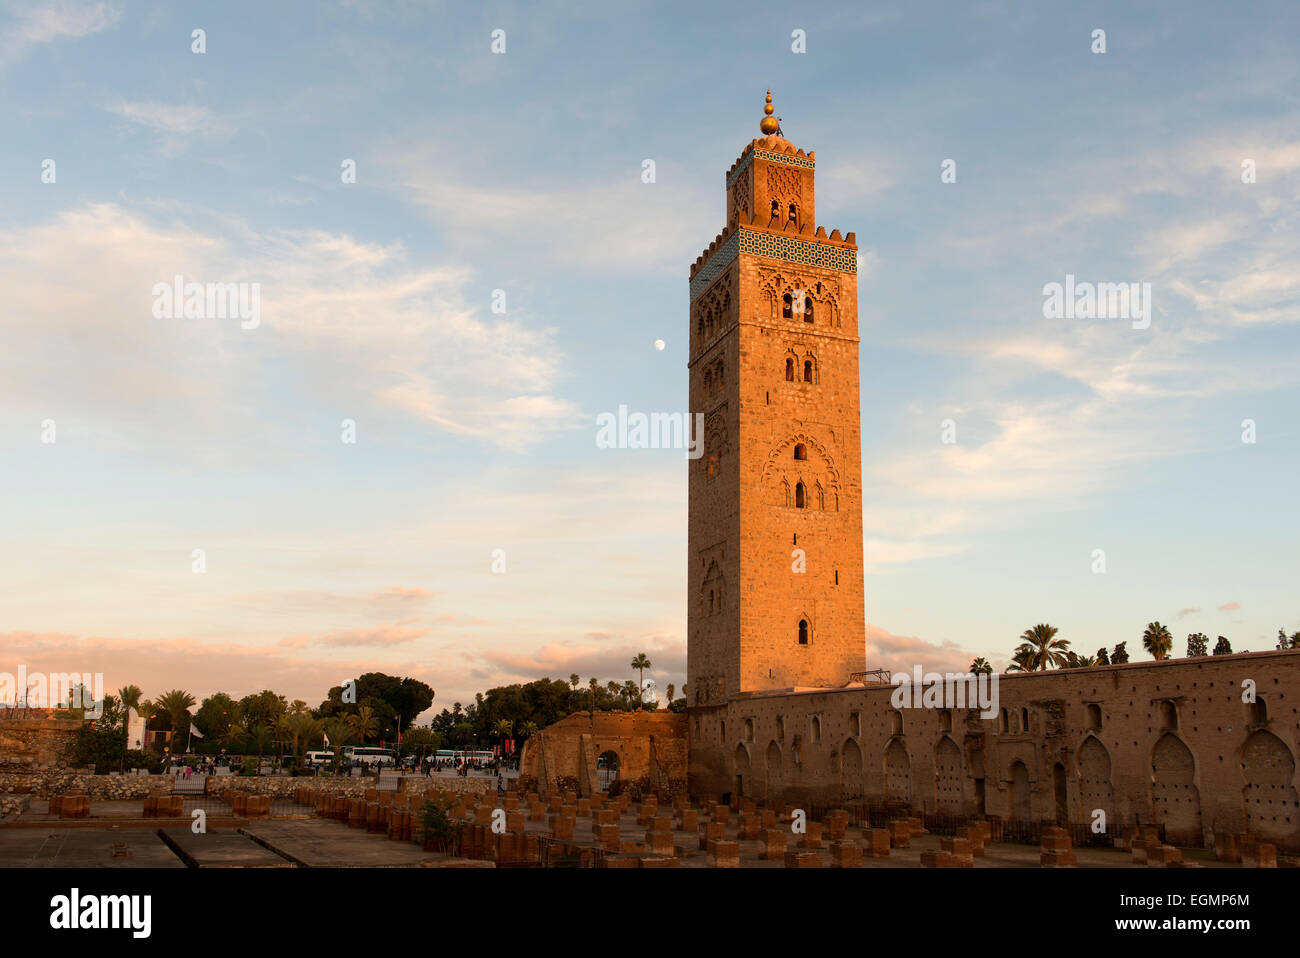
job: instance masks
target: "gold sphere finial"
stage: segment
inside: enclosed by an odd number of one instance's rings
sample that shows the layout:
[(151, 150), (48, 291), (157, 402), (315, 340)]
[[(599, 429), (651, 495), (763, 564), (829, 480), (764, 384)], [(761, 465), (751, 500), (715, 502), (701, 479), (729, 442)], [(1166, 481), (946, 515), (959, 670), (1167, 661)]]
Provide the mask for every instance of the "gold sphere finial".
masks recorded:
[(766, 103), (764, 109), (765, 116), (760, 122), (760, 131), (764, 134), (770, 136), (779, 133), (780, 129), (779, 121), (773, 116), (774, 110), (772, 103), (772, 96), (769, 88), (766, 97)]

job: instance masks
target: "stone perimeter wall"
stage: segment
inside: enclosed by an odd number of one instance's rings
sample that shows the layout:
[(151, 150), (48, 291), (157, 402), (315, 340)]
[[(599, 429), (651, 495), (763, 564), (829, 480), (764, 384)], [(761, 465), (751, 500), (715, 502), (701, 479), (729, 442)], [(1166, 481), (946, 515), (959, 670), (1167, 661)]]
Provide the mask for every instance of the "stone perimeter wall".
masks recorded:
[[(1109, 825), (1163, 824), (1171, 843), (1212, 844), (1215, 832), (1251, 833), (1289, 852), (1300, 851), (1300, 822), (1295, 759), (1300, 747), (1300, 651), (1278, 651), (999, 676), (999, 714), (986, 721), (973, 709), (894, 709), (888, 686), (741, 695), (718, 707), (690, 709), (690, 792), (695, 797), (738, 793), (747, 797), (817, 803), (907, 804), (919, 812), (957, 816), (997, 815), (1009, 820), (1091, 822), (1094, 808), (1104, 810)], [(1253, 679), (1263, 709), (1242, 702), (1242, 684)]]
[[(89, 772), (63, 769), (34, 772), (0, 772), (0, 799), (10, 799), (21, 793), (43, 798), (70, 793), (85, 793), (94, 801), (143, 799), (153, 791), (171, 790), (172, 776), (95, 775)], [(293, 776), (210, 776), (206, 787), (211, 795), (227, 789), (269, 796), (275, 799), (290, 799), (296, 789), (304, 787), (348, 797), (363, 797), (365, 791), (376, 787), (376, 778)], [(431, 778), (418, 776), (403, 779), (402, 791), (423, 793), (430, 790), (476, 794), (495, 791), (495, 780), (487, 778)]]

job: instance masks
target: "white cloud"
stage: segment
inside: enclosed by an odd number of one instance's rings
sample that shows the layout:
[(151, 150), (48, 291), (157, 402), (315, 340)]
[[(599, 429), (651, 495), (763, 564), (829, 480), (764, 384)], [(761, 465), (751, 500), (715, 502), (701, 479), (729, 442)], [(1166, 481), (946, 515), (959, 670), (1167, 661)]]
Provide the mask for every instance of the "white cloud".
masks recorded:
[(77, 39), (106, 30), (118, 22), (122, 12), (116, 7), (105, 2), (79, 3), (68, 0), (45, 0), (45, 2), (7, 2), (2, 6), (8, 17), (0, 29), (0, 64), (18, 59), (35, 47), (65, 37)]
[[(250, 374), (250, 366), (293, 371), (303, 390), (328, 392), (331, 408), (362, 410), (375, 403), (406, 412), (439, 429), (511, 448), (529, 444), (577, 421), (577, 407), (556, 394), (562, 362), (551, 331), (529, 327), (524, 321), (482, 319), (463, 294), (470, 273), (452, 265), (411, 265), (401, 244), (367, 244), (340, 233), (254, 232), (235, 222), (211, 233), (175, 220), (161, 224), (112, 203), (67, 211), (40, 225), (0, 232), (0, 282), (11, 293), (0, 328), (46, 360), (40, 366), (11, 351), (0, 357), (1, 391), (12, 410), (20, 406), (48, 415), (76, 408), (80, 419), (101, 423), (107, 432), (131, 428), (156, 443), (158, 428), (183, 445), (205, 443), (215, 431), (236, 442), (265, 429), (257, 399), (278, 384)], [(245, 331), (233, 320), (162, 320), (151, 317), (152, 287), (178, 274), (197, 282), (260, 282), (262, 326)]]

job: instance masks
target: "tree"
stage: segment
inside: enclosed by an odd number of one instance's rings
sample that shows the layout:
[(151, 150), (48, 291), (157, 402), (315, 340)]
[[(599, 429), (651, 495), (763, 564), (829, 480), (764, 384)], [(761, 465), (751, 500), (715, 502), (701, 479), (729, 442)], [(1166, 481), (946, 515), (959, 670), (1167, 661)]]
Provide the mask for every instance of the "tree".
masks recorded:
[(637, 655), (631, 663), (631, 668), (639, 670), (639, 677), (638, 702), (642, 700), (642, 691), (644, 688), (644, 671), (653, 665), (646, 655), (642, 652)]
[(1157, 621), (1153, 621), (1147, 625), (1143, 635), (1143, 647), (1157, 661), (1165, 660), (1172, 646), (1172, 636), (1168, 628)]
[(323, 720), (323, 731), (334, 754), (334, 761), (336, 766), (340, 762), (343, 748), (348, 745), (353, 743), (353, 732), (347, 720), (340, 716), (336, 716)]
[(194, 716), (193, 723), (200, 733), (206, 737), (216, 740), (224, 736), (228, 727), (238, 714), (238, 704), (229, 694), (218, 692), (204, 699)]
[(1022, 646), (1017, 649), (1017, 654), (1027, 646), (1031, 650), (1023, 663), (1020, 670), (1025, 671), (1045, 670), (1052, 667), (1061, 667), (1066, 663), (1070, 641), (1056, 638), (1059, 629), (1047, 624), (1039, 624), (1021, 634)]
[(1232, 654), (1233, 651), (1229, 640), (1225, 637), (1221, 635), (1218, 637), (1212, 653), (1215, 656)]
[(299, 741), (303, 743), (304, 747), (323, 734), (325, 724), (324, 720), (316, 719), (307, 711), (296, 711), (288, 714), (281, 719), (281, 725), (287, 738), (292, 743), (292, 752), (295, 756), (299, 755)]
[(125, 772), (125, 751), (130, 748), (129, 738), (130, 718), (132, 710), (138, 709), (142, 698), (142, 690), (132, 683), (118, 690), (118, 699), (125, 712), (123, 724), (123, 752), (119, 771)]
[(1117, 644), (1112, 651), (1110, 659), (1111, 664), (1124, 664), (1129, 662), (1129, 656), (1126, 649), (1126, 640)]
[(597, 697), (599, 689), (599, 683), (598, 679), (593, 677), (589, 681), (589, 685), (591, 697), (591, 711), (594, 713), (597, 707)]
[(1097, 664), (1094, 656), (1090, 656), (1080, 655), (1072, 651), (1067, 653), (1067, 659), (1065, 668), (1077, 668), (1090, 667)]
[(258, 751), (258, 758), (262, 757), (265, 747), (273, 742), (274, 736), (274, 731), (271, 726), (264, 724), (259, 724), (250, 731), (250, 737), (252, 741), (256, 746)]
[(152, 702), (148, 700), (142, 700), (136, 708), (136, 712), (140, 716), (145, 728), (144, 739), (142, 742), (142, 747), (147, 745), (149, 725), (158, 713), (158, 707)]
[(173, 754), (178, 753), (182, 735), (188, 732), (190, 715), (188, 710), (196, 704), (195, 697), (186, 691), (173, 689), (160, 696), (158, 700), (158, 706), (170, 716), (172, 725), (171, 738), (171, 746)]
[(1110, 665), (1111, 661), (1107, 649), (1103, 647), (1098, 649), (1095, 658), (1098, 665)]
[(970, 666), (969, 671), (973, 674), (992, 674), (993, 668), (986, 658), (981, 656), (974, 658)]
[(1278, 629), (1278, 643), (1276, 647), (1279, 650), (1300, 649), (1300, 630), (1288, 637), (1285, 633), (1283, 629)]
[(1007, 668), (1007, 672), (1023, 672), (1032, 670), (1032, 662), (1034, 654), (1034, 647), (1027, 643), (1023, 643), (1014, 651), (1011, 664)]
[(670, 706), (674, 699), (675, 687), (674, 683), (668, 683), (666, 687), (668, 705)]
[(369, 737), (378, 731), (378, 722), (375, 717), (374, 708), (364, 705), (358, 708), (357, 712), (347, 717), (348, 722), (359, 743), (364, 745)]
[(1199, 633), (1188, 634), (1186, 657), (1203, 657), (1209, 655), (1208, 638), (1204, 633)]

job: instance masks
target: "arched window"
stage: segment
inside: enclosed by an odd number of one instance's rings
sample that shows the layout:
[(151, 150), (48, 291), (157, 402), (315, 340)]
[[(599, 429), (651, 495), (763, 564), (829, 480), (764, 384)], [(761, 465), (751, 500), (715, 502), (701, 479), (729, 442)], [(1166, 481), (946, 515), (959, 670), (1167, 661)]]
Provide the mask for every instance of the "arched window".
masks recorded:
[(771, 200), (771, 215), (774, 219), (779, 216), (779, 204), (778, 200)]
[(1088, 730), (1099, 731), (1102, 727), (1102, 713), (1099, 705), (1095, 704), (1088, 704), (1085, 709), (1086, 713), (1086, 726)]
[(821, 722), (819, 716), (814, 715), (811, 719), (810, 728), (810, 737), (813, 744), (819, 744), (821, 741)]
[(1168, 701), (1160, 702), (1160, 715), (1162, 728), (1166, 730), (1177, 730), (1178, 726), (1178, 720), (1177, 711), (1174, 703)]
[(799, 443), (794, 446), (794, 459), (803, 461), (807, 459), (806, 444)]
[(813, 323), (814, 319), (814, 308), (812, 299), (806, 297), (804, 307), (804, 321), (807, 323)]
[(806, 619), (800, 619), (798, 627), (798, 644), (803, 645), (808, 645), (808, 623)]
[(793, 300), (791, 294), (787, 293), (783, 297), (783, 301), (782, 318), (792, 318)]
[(1249, 720), (1249, 724), (1254, 725), (1263, 725), (1267, 724), (1268, 720), (1267, 706), (1265, 700), (1262, 696), (1256, 696), (1256, 701), (1248, 704)]
[(800, 509), (805, 508), (806, 502), (806, 491), (803, 482), (797, 482), (795, 489), (795, 507)]
[(797, 215), (796, 204), (790, 203), (788, 209), (788, 218), (790, 222), (796, 221)]
[(1028, 733), (1030, 730), (1030, 723), (1029, 712), (1027, 708), (1021, 708), (1021, 729), (1022, 733)]
[(805, 360), (803, 366), (803, 378), (804, 382), (811, 383), (813, 380), (813, 364), (811, 360)]
[(786, 368), (785, 377), (786, 381), (794, 381), (794, 360), (790, 358), (786, 358)]

